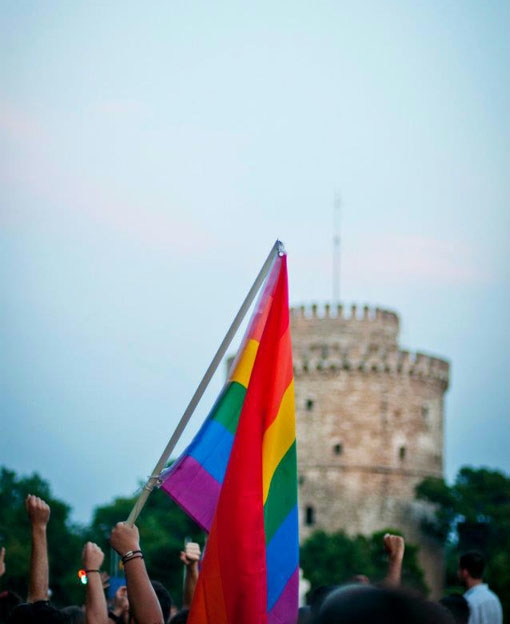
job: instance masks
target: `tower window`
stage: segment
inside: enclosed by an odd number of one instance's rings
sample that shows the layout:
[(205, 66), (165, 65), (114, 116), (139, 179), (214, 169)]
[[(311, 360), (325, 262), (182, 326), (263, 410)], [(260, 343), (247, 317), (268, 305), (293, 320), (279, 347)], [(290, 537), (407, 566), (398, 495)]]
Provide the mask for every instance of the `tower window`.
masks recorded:
[(343, 451), (343, 448), (341, 443), (338, 443), (334, 445), (333, 450), (334, 454), (337, 455), (341, 455)]
[(308, 505), (305, 509), (305, 522), (306, 526), (313, 526), (315, 523), (315, 511), (314, 507)]
[(401, 461), (405, 459), (406, 455), (406, 448), (405, 446), (401, 446), (399, 449), (399, 457)]
[(314, 400), (310, 398), (309, 397), (306, 401), (306, 410), (308, 411), (312, 411), (314, 406)]
[(421, 413), (422, 417), (424, 420), (428, 420), (429, 416), (429, 408), (427, 405), (423, 405), (421, 408)]

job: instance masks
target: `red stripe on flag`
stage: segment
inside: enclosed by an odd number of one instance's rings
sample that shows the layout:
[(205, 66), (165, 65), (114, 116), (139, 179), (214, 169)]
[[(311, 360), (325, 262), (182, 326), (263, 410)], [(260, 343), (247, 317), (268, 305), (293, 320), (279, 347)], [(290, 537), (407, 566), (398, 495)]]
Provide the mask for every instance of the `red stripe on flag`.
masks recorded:
[(211, 623), (222, 624), (228, 624), (227, 615), (224, 600), (223, 598), (224, 594), (219, 564), (217, 539), (215, 533), (211, 532), (210, 536), (207, 542), (206, 549), (207, 556), (204, 557), (202, 568), (200, 574), (207, 576), (207, 583), (198, 583), (193, 598), (192, 612), (188, 617), (188, 624), (207, 624)]

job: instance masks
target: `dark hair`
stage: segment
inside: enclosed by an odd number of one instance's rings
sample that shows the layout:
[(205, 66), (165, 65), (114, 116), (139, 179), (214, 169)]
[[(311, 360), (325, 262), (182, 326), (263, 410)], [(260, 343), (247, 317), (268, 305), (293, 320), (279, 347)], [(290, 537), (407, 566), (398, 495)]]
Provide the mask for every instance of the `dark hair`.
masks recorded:
[(13, 609), (8, 620), (8, 624), (67, 624), (67, 617), (57, 609), (51, 606), (45, 601), (38, 601), (33, 603), (25, 603), (19, 605)]
[(441, 606), (424, 600), (413, 594), (397, 589), (392, 589), (359, 584), (345, 586), (331, 593), (325, 600), (315, 621), (318, 624), (364, 624), (375, 621), (379, 624), (453, 624), (454, 620), (449, 612)]
[(189, 608), (183, 608), (174, 615), (170, 621), (170, 624), (186, 624), (186, 623), (188, 619), (189, 612)]
[(307, 601), (313, 613), (317, 613), (328, 595), (340, 587), (337, 585), (321, 585), (311, 591), (308, 595), (308, 599)]
[(85, 616), (85, 612), (83, 608), (77, 605), (73, 605), (62, 608), (61, 611), (66, 616), (66, 620), (68, 624), (85, 624), (86, 621)]
[(476, 551), (472, 551), (462, 554), (459, 561), (459, 569), (464, 569), (468, 571), (469, 575), (474, 579), (482, 579), (485, 566), (485, 558), (480, 552)]
[(159, 601), (162, 612), (164, 623), (168, 622), (172, 605), (172, 599), (170, 594), (161, 582), (155, 580), (151, 580), (151, 583), (154, 590)]
[(312, 612), (310, 607), (308, 606), (301, 606), (298, 610), (298, 617), (297, 624), (310, 624), (312, 621)]
[(10, 613), (14, 608), (22, 602), (21, 596), (10, 590), (5, 590), (0, 593), (0, 624), (5, 624)]
[(467, 624), (469, 619), (470, 613), (469, 604), (462, 594), (451, 594), (451, 595), (443, 597), (439, 602), (453, 614), (456, 624)]

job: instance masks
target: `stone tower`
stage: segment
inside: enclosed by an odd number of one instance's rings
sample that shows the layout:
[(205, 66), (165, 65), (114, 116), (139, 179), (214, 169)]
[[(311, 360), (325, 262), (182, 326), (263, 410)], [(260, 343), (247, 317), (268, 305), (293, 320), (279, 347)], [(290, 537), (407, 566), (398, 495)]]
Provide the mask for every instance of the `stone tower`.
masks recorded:
[(301, 539), (305, 539), (313, 530), (322, 529), (331, 532), (342, 529), (351, 535), (371, 533), (389, 527), (402, 530), (408, 542), (420, 545), (420, 561), (433, 596), (440, 592), (443, 577), (441, 552), (420, 530), (421, 517), (430, 511), (425, 504), (414, 501), (414, 487), (426, 476), (443, 477), (443, 436), (444, 396), (449, 380), (449, 363), (443, 360), (418, 353), (412, 354), (399, 348), (399, 317), (393, 312), (365, 307), (359, 311), (354, 305), (347, 316), (339, 305), (334, 310), (327, 304), (321, 312), (315, 304), (308, 311), (304, 307), (291, 309), (291, 326), (294, 360)]

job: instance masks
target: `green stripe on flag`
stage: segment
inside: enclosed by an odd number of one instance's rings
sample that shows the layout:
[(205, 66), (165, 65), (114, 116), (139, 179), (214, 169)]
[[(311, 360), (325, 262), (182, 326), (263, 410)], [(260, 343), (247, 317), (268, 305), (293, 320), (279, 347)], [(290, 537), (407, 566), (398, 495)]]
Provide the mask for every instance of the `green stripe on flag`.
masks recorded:
[(264, 508), (264, 520), (266, 539), (266, 545), (270, 542), (275, 532), (296, 504), (297, 500), (296, 445), (295, 440), (274, 472), (269, 491)]
[(231, 382), (219, 399), (213, 410), (214, 412), (213, 419), (221, 424), (234, 435), (235, 435), (241, 411), (246, 393), (246, 388), (237, 382)]

